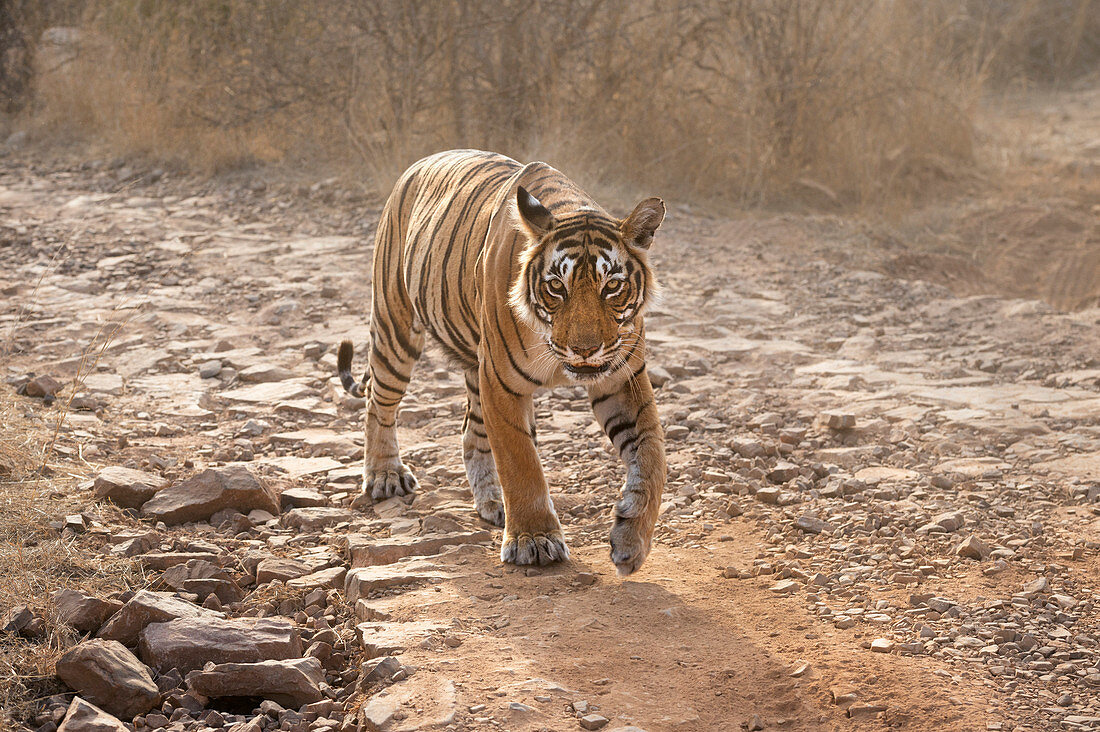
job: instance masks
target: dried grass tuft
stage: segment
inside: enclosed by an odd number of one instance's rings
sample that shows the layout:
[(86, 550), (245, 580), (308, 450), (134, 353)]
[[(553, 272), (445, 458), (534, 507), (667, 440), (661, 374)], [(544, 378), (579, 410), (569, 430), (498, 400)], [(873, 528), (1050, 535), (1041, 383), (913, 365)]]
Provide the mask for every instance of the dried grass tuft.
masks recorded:
[[(130, 560), (105, 557), (92, 548), (98, 539), (85, 536), (63, 537), (49, 523), (87, 509), (88, 495), (77, 488), (80, 477), (69, 466), (45, 460), (46, 446), (51, 438), (51, 428), (27, 415), (18, 398), (5, 387), (0, 389), (0, 613), (18, 605), (26, 605), (45, 619), (45, 634), (37, 640), (10, 636), (0, 639), (0, 707), (17, 719), (30, 717), (40, 699), (63, 690), (52, 671), (57, 658), (79, 638), (72, 629), (58, 622), (49, 595), (60, 588), (78, 589), (101, 597), (142, 583)], [(123, 517), (111, 514), (110, 523), (119, 523)], [(108, 518), (97, 506), (96, 518)]]

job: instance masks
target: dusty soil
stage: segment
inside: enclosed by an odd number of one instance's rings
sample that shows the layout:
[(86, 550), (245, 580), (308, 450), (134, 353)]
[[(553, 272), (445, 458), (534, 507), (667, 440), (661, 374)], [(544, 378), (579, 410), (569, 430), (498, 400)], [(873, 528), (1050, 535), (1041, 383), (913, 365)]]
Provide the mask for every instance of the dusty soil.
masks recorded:
[[(396, 621), (437, 621), (462, 642), (415, 644), (400, 657), (417, 671), (388, 689), (411, 699), (391, 728), (572, 730), (585, 703), (616, 727), (631, 724), (646, 730), (829, 729), (1090, 729), (1100, 724), (1100, 571), (1100, 309), (1061, 312), (1038, 300), (955, 295), (939, 284), (887, 275), (881, 246), (836, 244), (859, 226), (849, 221), (808, 217), (706, 218), (674, 204), (654, 253), (667, 296), (649, 319), (651, 362), (668, 373), (657, 398), (668, 437), (670, 479), (652, 556), (639, 574), (620, 580), (607, 556), (608, 514), (623, 475), (580, 390), (558, 389), (537, 397), (541, 453), (575, 558), (544, 570), (503, 567), (497, 560), (500, 538), (428, 558), (447, 578), (374, 593), (370, 607)], [(34, 371), (71, 382), (52, 406), (26, 398), (25, 411), (45, 425), (64, 419), (57, 451), (87, 478), (106, 465), (136, 466), (178, 480), (206, 467), (244, 461), (282, 485), (316, 486), (334, 506), (347, 506), (355, 495), (362, 403), (344, 396), (334, 377), (335, 343), (367, 337), (371, 234), (381, 203), (327, 181), (302, 190), (253, 178), (212, 184), (112, 164), (46, 165), (10, 158), (0, 163), (0, 320), (10, 384)], [(341, 537), (364, 530), (379, 536), (421, 533), (426, 516), (481, 529), (463, 475), (459, 432), (464, 399), (461, 381), (440, 353), (431, 350), (419, 364), (402, 416), (402, 445), (423, 486), (415, 499), (306, 531), (281, 525), (160, 528), (160, 542), (171, 551), (201, 537), (231, 557), (253, 549), (347, 565)], [(57, 482), (84, 498), (91, 531), (69, 539), (106, 555), (141, 524), (103, 509), (82, 479)], [(1042, 226), (1044, 238), (1096, 244), (1096, 217), (1081, 225)], [(247, 377), (271, 385), (269, 397), (254, 401), (242, 372), (258, 363), (277, 367)], [(240, 608), (279, 612), (281, 597), (259, 591)], [(371, 695), (350, 686), (341, 699), (349, 721)], [(959, 556), (956, 548), (972, 535), (988, 546), (978, 559)], [(337, 625), (355, 667), (354, 618)]]

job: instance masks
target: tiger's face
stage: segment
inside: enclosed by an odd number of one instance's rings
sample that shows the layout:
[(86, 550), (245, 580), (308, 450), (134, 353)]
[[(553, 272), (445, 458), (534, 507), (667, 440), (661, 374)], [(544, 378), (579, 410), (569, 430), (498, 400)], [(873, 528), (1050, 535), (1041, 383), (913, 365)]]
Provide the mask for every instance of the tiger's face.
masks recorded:
[(637, 319), (657, 294), (657, 284), (645, 256), (665, 212), (663, 201), (653, 197), (640, 202), (628, 218), (618, 221), (592, 209), (555, 216), (521, 186), (517, 192), (517, 209), (531, 239), (521, 256), (520, 270), (510, 292), (510, 302), (517, 313), (544, 338), (549, 352), (557, 359), (566, 375), (576, 382), (593, 382), (624, 364), (635, 349), (643, 347)]

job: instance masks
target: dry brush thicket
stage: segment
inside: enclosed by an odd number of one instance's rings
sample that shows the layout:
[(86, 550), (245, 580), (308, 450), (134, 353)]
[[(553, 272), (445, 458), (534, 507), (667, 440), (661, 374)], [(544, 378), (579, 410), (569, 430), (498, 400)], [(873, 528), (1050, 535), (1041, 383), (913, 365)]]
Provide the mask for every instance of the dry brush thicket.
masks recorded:
[(524, 159), (541, 157), (609, 187), (633, 184), (677, 195), (747, 204), (794, 195), (831, 203), (859, 203), (921, 192), (937, 180), (955, 178), (972, 163), (974, 105), (986, 77), (1063, 79), (1100, 58), (1100, 22), (1095, 0), (1041, 0), (877, 3), (861, 0), (628, 2), (624, 0), (544, 0), (538, 4), (465, 0), (364, 3), (276, 0), (175, 3), (158, 0), (101, 0), (49, 3), (49, 11), (13, 0), (10, 23), (23, 22), (25, 40), (49, 24), (67, 21), (83, 27), (78, 58), (58, 71), (57, 49), (41, 48), (37, 96), (29, 115), (44, 132), (90, 137), (123, 154), (142, 154), (208, 171), (272, 161), (346, 167), (382, 188), (413, 159), (438, 149), (460, 146), (494, 148)]
[[(671, 195), (748, 204), (799, 195), (828, 203), (860, 203), (919, 193), (937, 180), (955, 178), (973, 161), (973, 113), (982, 80), (994, 72), (1004, 78), (1048, 56), (1046, 68), (1067, 71), (1092, 50), (1090, 0), (1021, 0), (1012, 3), (839, 0), (685, 0), (677, 3), (613, 0), (339, 2), (335, 0), (222, 0), (189, 4), (153, 0), (94, 0), (68, 9), (70, 21), (83, 27), (78, 59), (39, 78), (31, 116), (43, 130), (106, 141), (117, 153), (141, 154), (210, 171), (269, 161), (347, 168), (384, 190), (400, 170), (422, 154), (459, 145), (500, 150), (521, 159), (543, 158), (604, 187), (635, 186)], [(1027, 30), (1042, 27), (1047, 51)], [(1056, 37), (1079, 40), (1052, 46)]]

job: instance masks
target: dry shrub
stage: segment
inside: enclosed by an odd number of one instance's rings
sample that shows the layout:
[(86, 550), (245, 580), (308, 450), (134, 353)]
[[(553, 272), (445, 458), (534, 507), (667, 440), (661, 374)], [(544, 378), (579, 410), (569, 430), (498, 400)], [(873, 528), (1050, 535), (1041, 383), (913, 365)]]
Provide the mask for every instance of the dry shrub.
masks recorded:
[(959, 5), (948, 0), (880, 2), (872, 0), (540, 0), (387, 0), (360, 4), (333, 0), (224, 0), (184, 3), (167, 0), (90, 0), (78, 60), (38, 80), (37, 119), (54, 132), (88, 133), (122, 153), (137, 153), (209, 171), (266, 161), (344, 167), (384, 190), (402, 168), (424, 154), (456, 146), (495, 149), (521, 159), (542, 158), (599, 187), (746, 204), (797, 197), (835, 206), (913, 196), (939, 180), (955, 177), (972, 163), (972, 115), (985, 66), (972, 38), (960, 36)]
[[(59, 588), (76, 588), (101, 596), (137, 583), (131, 560), (109, 559), (90, 549), (83, 537), (61, 537), (49, 522), (82, 510), (88, 500), (74, 489), (77, 480), (72, 467), (47, 458), (44, 447), (50, 440), (52, 426), (25, 413), (20, 400), (5, 386), (0, 387), (0, 615), (15, 605), (28, 605), (46, 619), (46, 632), (42, 638), (32, 639), (6, 635), (0, 637), (0, 709), (16, 718), (27, 718), (42, 697), (63, 690), (52, 671), (56, 659), (78, 639), (73, 629), (58, 622), (48, 594)], [(111, 523), (134, 522), (112, 514)], [(0, 729), (6, 723), (0, 712)]]
[(1100, 71), (1100, 0), (967, 0), (951, 20), (956, 43), (969, 49), (993, 80), (1001, 83), (1020, 80), (1043, 83), (1062, 83)]

